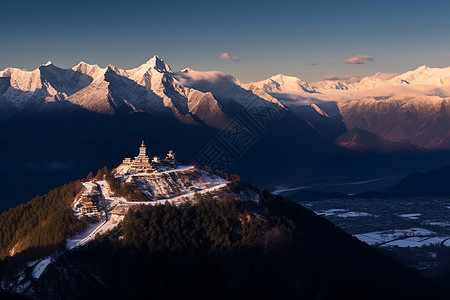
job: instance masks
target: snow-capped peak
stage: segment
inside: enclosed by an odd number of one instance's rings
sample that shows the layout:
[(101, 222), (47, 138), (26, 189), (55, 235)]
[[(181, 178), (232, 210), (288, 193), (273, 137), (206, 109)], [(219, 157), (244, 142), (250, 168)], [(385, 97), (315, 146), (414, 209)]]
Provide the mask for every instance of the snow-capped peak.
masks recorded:
[(409, 84), (415, 84), (439, 86), (450, 86), (450, 67), (444, 68), (433, 68), (423, 65), (416, 69), (399, 75), (391, 80), (392, 83), (400, 84), (406, 81)]
[(74, 68), (83, 67), (91, 67), (98, 66), (97, 64), (93, 65), (87, 63), (83, 61), (79, 61), (81, 62), (77, 64)]
[(292, 76), (288, 76), (281, 74), (273, 76), (268, 79), (258, 82), (251, 83), (254, 85), (270, 94), (271, 93), (315, 93), (315, 89), (306, 82), (296, 77)]
[(185, 68), (180, 71), (181, 72), (186, 73), (191, 72), (194, 70), (188, 67)]
[(171, 69), (159, 56), (156, 55), (150, 59), (145, 63), (136, 68), (124, 71), (129, 75), (127, 77), (133, 80), (141, 85), (145, 85), (145, 80), (144, 76), (151, 78), (157, 76), (155, 77), (161, 78), (164, 74), (169, 73), (173, 73)]
[(87, 63), (83, 61), (82, 61), (72, 68), (72, 70), (88, 75), (95, 77), (98, 77), (105, 73), (105, 69), (100, 68), (97, 64), (92, 65)]
[(428, 70), (431, 68), (425, 65), (423, 65), (419, 67), (414, 71), (419, 71)]
[(43, 66), (49, 66), (54, 64), (49, 60), (47, 63), (40, 65)]
[(171, 68), (157, 55), (155, 55), (144, 64), (139, 67), (140, 68), (147, 68), (147, 70), (151, 68), (155, 69), (161, 72), (172, 72)]

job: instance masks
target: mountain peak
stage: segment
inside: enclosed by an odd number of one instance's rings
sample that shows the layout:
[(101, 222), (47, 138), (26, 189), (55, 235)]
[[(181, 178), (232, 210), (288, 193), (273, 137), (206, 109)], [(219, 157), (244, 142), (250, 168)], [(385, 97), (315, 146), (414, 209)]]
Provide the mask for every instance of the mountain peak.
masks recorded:
[(425, 65), (423, 65), (419, 67), (415, 70), (418, 71), (424, 70), (428, 70), (431, 68)]
[(163, 61), (158, 55), (154, 55), (153, 57), (148, 60), (147, 60), (146, 64), (154, 64), (156, 62), (163, 62)]
[(271, 80), (277, 81), (281, 80), (282, 81), (297, 82), (304, 83), (306, 82), (297, 77), (293, 76), (285, 75), (280, 73), (280, 74), (270, 77)]
[(187, 73), (191, 72), (194, 70), (188, 67), (187, 67), (183, 69), (179, 72)]
[(286, 77), (286, 75), (280, 73), (280, 74), (275, 75), (270, 78), (270, 79), (274, 80), (278, 79), (282, 79)]
[(81, 62), (79, 63), (74, 67), (83, 67), (87, 66), (92, 67), (97, 65), (92, 65), (87, 63), (83, 61), (79, 61)]
[(72, 70), (86, 74), (89, 74), (98, 70), (102, 70), (101, 69), (97, 64), (92, 65), (87, 63), (83, 61), (82, 61), (72, 68)]
[(161, 72), (172, 72), (172, 71), (168, 65), (157, 55), (155, 55), (139, 68), (144, 67), (148, 69), (152, 68), (157, 70)]
[(40, 65), (43, 66), (49, 66), (54, 64), (49, 60), (47, 63)]

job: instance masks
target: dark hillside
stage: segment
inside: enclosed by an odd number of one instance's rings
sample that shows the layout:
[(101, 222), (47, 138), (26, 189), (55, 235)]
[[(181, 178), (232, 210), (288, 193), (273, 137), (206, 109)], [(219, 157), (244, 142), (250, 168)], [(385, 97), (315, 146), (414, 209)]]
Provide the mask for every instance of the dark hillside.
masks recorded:
[(150, 295), (155, 298), (174, 299), (234, 298), (287, 299), (295, 298), (354, 299), (405, 299), (409, 298), (440, 299), (446, 297), (440, 290), (417, 273), (349, 235), (326, 220), (299, 205), (280, 197), (264, 192), (259, 205), (251, 202), (236, 201), (231, 194), (223, 194), (221, 201), (212, 200), (210, 196), (197, 196), (198, 204), (193, 206), (177, 207), (169, 206), (146, 206), (129, 213), (119, 229), (78, 250), (65, 253), (46, 269), (39, 280), (33, 283), (33, 288), (38, 298), (138, 298)]
[(424, 195), (431, 196), (450, 196), (450, 166), (446, 166), (439, 169), (426, 172), (422, 173), (416, 173), (406, 176), (402, 181), (386, 190), (389, 194), (408, 196), (420, 196)]

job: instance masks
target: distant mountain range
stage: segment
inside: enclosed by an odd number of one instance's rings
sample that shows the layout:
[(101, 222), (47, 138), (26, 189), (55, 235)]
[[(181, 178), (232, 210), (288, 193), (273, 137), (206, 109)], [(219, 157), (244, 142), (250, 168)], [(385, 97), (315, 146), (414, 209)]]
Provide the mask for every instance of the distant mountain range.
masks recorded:
[[(407, 142), (425, 150), (450, 150), (450, 67), (441, 69), (422, 66), (414, 70), (399, 75), (378, 73), (355, 82), (348, 82), (340, 80), (326, 80), (310, 84), (295, 77), (280, 75), (274, 76), (266, 80), (249, 84), (249, 86), (258, 87), (278, 99), (291, 109), (299, 111), (298, 107), (311, 106), (322, 116), (334, 119), (338, 116), (349, 130), (355, 127), (365, 130), (393, 142)], [(307, 118), (311, 114), (310, 110), (305, 116), (306, 111), (303, 107), (300, 111), (301, 116)], [(334, 102), (335, 106), (330, 105)]]
[[(217, 71), (203, 72), (187, 68), (176, 73), (157, 55), (138, 67), (127, 71), (110, 65), (104, 68), (82, 62), (70, 69), (60, 68), (49, 62), (32, 71), (8, 68), (0, 72), (0, 152), (1, 178), (5, 188), (0, 191), (0, 198), (15, 203), (68, 181), (84, 176), (93, 168), (117, 165), (117, 158), (133, 155), (132, 151), (142, 139), (148, 140), (152, 154), (162, 154), (173, 148), (183, 162), (194, 162), (237, 173), (262, 187), (288, 180), (309, 177), (402, 174), (434, 168), (450, 163), (450, 126), (448, 88), (449, 69), (434, 69), (425, 67), (400, 75), (378, 74), (353, 82), (330, 80), (310, 84), (297, 78), (281, 75), (259, 82), (245, 84), (230, 75)], [(28, 189), (22, 189), (21, 180), (28, 181)]]
[(140, 66), (129, 70), (119, 69), (111, 65), (105, 68), (82, 62), (70, 69), (62, 69), (49, 62), (32, 71), (8, 68), (0, 72), (0, 120), (6, 120), (22, 112), (37, 112), (58, 111), (62, 106), (64, 110), (84, 109), (91, 112), (111, 115), (136, 112), (143, 112), (160, 115), (171, 114), (183, 123), (198, 125), (202, 124), (219, 129), (225, 128), (238, 110), (250, 104), (261, 107), (267, 104), (272, 110), (294, 111), (324, 135), (335, 137), (355, 127), (365, 130), (393, 142), (407, 142), (426, 150), (450, 150), (450, 67), (441, 69), (424, 66), (400, 75), (379, 73), (356, 82), (326, 80), (310, 84), (298, 78), (280, 74), (259, 82), (244, 84), (231, 76), (220, 72), (200, 72), (188, 68), (176, 73), (157, 55)]

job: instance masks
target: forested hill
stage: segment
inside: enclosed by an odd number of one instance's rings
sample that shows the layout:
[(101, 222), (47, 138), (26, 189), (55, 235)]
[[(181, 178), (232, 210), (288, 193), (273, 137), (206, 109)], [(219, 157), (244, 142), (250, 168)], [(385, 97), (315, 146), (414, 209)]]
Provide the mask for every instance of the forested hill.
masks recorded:
[(318, 298), (327, 299), (331, 298), (354, 299), (380, 298), (403, 299), (407, 298), (438, 299), (445, 298), (441, 291), (417, 273), (356, 239), (306, 208), (282, 198), (265, 192), (261, 194), (259, 203), (245, 200), (240, 196), (246, 187), (240, 183), (233, 183), (218, 197), (196, 194), (196, 205), (170, 206), (143, 206), (129, 211), (121, 225), (112, 232), (79, 249), (62, 254), (45, 271), (38, 280), (32, 282), (28, 290), (31, 297), (43, 299), (90, 298), (139, 298), (151, 296), (156, 299), (252, 298), (267, 299)]
[(80, 190), (80, 182), (73, 182), (52, 190), (42, 196), (37, 196), (32, 200), (24, 204), (19, 205), (4, 212), (0, 216), (0, 259), (5, 259), (6, 257), (19, 254), (25, 260), (30, 260), (65, 248), (66, 239), (71, 235), (82, 230), (86, 224), (75, 217), (72, 212), (71, 205), (77, 192)]

